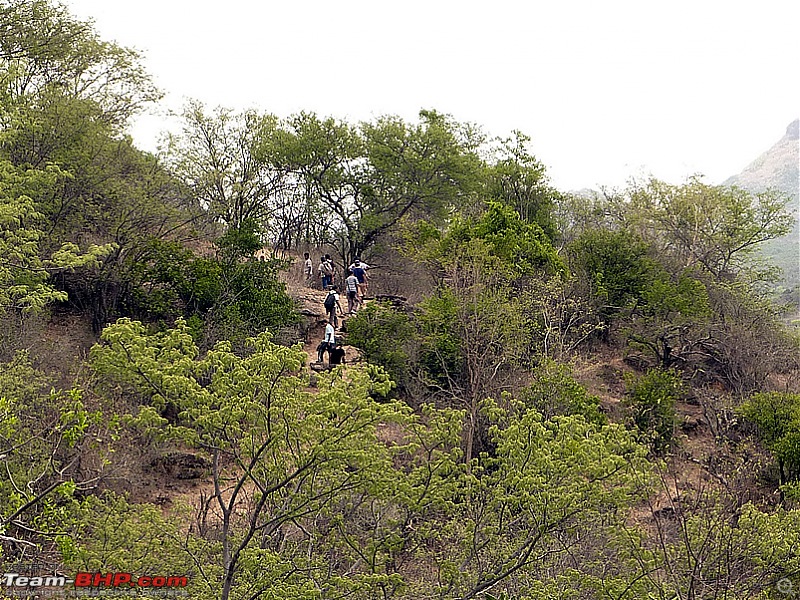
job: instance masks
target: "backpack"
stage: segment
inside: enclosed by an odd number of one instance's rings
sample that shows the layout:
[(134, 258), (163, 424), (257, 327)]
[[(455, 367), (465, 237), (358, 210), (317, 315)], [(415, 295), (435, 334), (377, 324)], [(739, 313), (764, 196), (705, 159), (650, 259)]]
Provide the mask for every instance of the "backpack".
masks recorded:
[(329, 312), (333, 310), (335, 306), (336, 302), (335, 294), (333, 292), (329, 292), (324, 301), (324, 306), (327, 312)]

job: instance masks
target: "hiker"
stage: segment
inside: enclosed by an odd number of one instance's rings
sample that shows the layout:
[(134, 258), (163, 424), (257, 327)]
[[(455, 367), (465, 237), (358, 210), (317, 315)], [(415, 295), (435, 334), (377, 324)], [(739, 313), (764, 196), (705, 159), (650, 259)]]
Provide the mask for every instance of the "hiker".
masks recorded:
[(352, 271), (348, 271), (348, 276), (345, 281), (345, 287), (348, 305), (348, 315), (351, 315), (355, 313), (360, 303), (358, 296), (358, 280), (356, 276), (352, 274)]
[(304, 273), (306, 285), (311, 286), (311, 282), (313, 277), (313, 265), (310, 256), (309, 252), (304, 252)]
[(322, 257), (321, 255), (319, 264), (317, 268), (318, 269), (318, 273), (321, 279), (321, 289), (326, 290), (330, 285), (330, 276), (328, 273), (328, 266), (323, 255)]
[(328, 319), (328, 323), (333, 325), (335, 329), (338, 328), (337, 307), (339, 313), (343, 315), (343, 311), (339, 302), (339, 295), (337, 292), (338, 286), (333, 285), (329, 291), (324, 301), (324, 305)]
[(336, 284), (336, 270), (335, 265), (330, 255), (331, 254), (325, 254), (325, 261), (328, 266), (328, 273), (330, 277), (329, 285)]
[(366, 270), (367, 270), (371, 267), (370, 266), (361, 260), (359, 256), (356, 256), (353, 263), (347, 268), (351, 270), (356, 266), (356, 263), (359, 263), (360, 267)]
[(358, 281), (359, 300), (363, 303), (367, 290), (367, 283), (368, 279), (367, 270), (357, 257), (351, 267), (351, 271)]
[(318, 358), (318, 363), (324, 363), (324, 355), (325, 351), (330, 351), (335, 345), (335, 329), (331, 323), (327, 323), (325, 329), (325, 335), (323, 341), (317, 346)]
[(345, 351), (340, 341), (337, 339), (333, 348), (328, 350), (329, 356), (329, 367), (333, 368), (342, 364), (345, 364)]

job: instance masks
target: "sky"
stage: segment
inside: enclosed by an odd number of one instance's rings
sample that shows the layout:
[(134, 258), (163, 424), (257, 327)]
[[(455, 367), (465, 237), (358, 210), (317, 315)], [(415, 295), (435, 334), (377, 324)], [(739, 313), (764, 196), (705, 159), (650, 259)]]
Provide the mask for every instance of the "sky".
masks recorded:
[(793, 0), (515, 0), (337, 0), (229, 0), (212, 2), (193, 0), (61, 0), (76, 17), (93, 20), (101, 37), (142, 51), (146, 66), (165, 95), (163, 102), (134, 123), (130, 131), (139, 147), (155, 152), (160, 134), (179, 125), (166, 114), (179, 110), (190, 99), (238, 110), (253, 108), (283, 117), (306, 110), (355, 122), (393, 114), (413, 122), (421, 109), (434, 109), (479, 126), (488, 136), (508, 137), (516, 129), (531, 137), (531, 151), (545, 166), (551, 182), (562, 191), (623, 186), (631, 178), (654, 176), (676, 184), (697, 173), (714, 185), (739, 172), (782, 137), (788, 124), (800, 115), (800, 2)]

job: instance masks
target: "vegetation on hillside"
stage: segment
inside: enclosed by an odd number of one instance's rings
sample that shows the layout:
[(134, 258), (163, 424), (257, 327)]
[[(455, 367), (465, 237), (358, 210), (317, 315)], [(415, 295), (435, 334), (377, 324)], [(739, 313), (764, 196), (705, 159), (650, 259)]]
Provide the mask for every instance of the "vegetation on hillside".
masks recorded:
[[(130, 117), (159, 96), (135, 51), (101, 40), (92, 27), (49, 0), (11, 0), (0, 11), (0, 548), (0, 566), (40, 564), (47, 573), (103, 572), (187, 576), (189, 597), (200, 600), (337, 599), (771, 599), (780, 597), (782, 578), (800, 585), (800, 339), (770, 299), (775, 273), (759, 252), (765, 242), (786, 234), (793, 225), (786, 198), (774, 191), (754, 193), (692, 179), (676, 186), (652, 179), (587, 200), (554, 190), (523, 133), (501, 140), (430, 109), (412, 123), (391, 115), (355, 124), (304, 112), (288, 117), (188, 104), (183, 126), (157, 158), (136, 148), (125, 129)], [(364, 359), (318, 375), (308, 373), (304, 324), (286, 283), (293, 258), (308, 250), (333, 253), (343, 266), (358, 255), (373, 264), (373, 290), (381, 291), (381, 273), (398, 272), (420, 302), (371, 302), (345, 322), (347, 340)], [(71, 347), (59, 326), (80, 321), (92, 335), (86, 346)]]

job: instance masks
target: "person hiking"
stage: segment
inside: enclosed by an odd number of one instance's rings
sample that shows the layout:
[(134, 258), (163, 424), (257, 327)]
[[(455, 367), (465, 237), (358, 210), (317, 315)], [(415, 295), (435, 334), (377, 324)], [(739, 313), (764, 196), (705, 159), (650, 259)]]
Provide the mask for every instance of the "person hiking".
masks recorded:
[(345, 287), (348, 305), (348, 315), (354, 314), (357, 310), (360, 303), (358, 296), (358, 278), (349, 271), (348, 270), (348, 275), (345, 281)]
[(345, 363), (345, 351), (341, 344), (340, 340), (336, 340), (333, 348), (328, 350), (329, 358), (329, 367), (332, 368)]
[(324, 305), (329, 323), (333, 325), (335, 329), (338, 328), (337, 307), (340, 314), (344, 312), (339, 302), (339, 295), (337, 292), (338, 286), (333, 285), (329, 291), (324, 301)]
[(356, 265), (358, 262), (360, 267), (365, 269), (365, 271), (369, 269), (370, 265), (367, 264), (361, 260), (359, 256), (356, 256), (353, 263), (347, 269), (352, 270)]
[(327, 264), (324, 256), (320, 256), (319, 265), (318, 263), (317, 270), (318, 274), (321, 280), (321, 289), (326, 290), (330, 285), (330, 278), (327, 272)]
[(358, 281), (359, 302), (363, 303), (366, 294), (368, 277), (367, 270), (357, 257), (352, 266), (351, 271)]
[(331, 323), (327, 323), (325, 329), (325, 335), (323, 341), (317, 346), (318, 358), (318, 363), (324, 363), (324, 355), (325, 351), (330, 351), (335, 345), (335, 329)]
[(313, 264), (311, 260), (309, 252), (304, 252), (304, 273), (306, 285), (311, 286), (313, 275)]
[(325, 261), (329, 270), (325, 271), (329, 274), (330, 278), (329, 285), (336, 284), (336, 266), (331, 257), (330, 254), (325, 254)]

